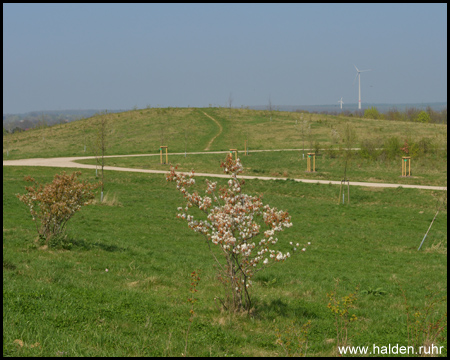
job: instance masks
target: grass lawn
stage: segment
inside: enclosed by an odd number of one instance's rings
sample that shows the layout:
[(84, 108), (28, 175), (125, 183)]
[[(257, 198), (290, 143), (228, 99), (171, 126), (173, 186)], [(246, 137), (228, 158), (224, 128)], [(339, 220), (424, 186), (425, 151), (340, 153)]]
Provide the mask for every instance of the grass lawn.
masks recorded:
[[(315, 164), (316, 172), (307, 172), (307, 152), (304, 158), (302, 151), (275, 151), (273, 152), (250, 152), (247, 157), (242, 151), (239, 156), (244, 167), (244, 175), (297, 178), (340, 181), (344, 176), (345, 162), (342, 157), (331, 158), (326, 154), (317, 154)], [(421, 185), (446, 186), (447, 176), (447, 162), (432, 155), (411, 161), (411, 177), (401, 177), (402, 173), (401, 159), (394, 160), (376, 161), (364, 160), (355, 155), (348, 163), (347, 178), (351, 181), (375, 182)], [(226, 154), (201, 154), (173, 155), (169, 154), (168, 159), (171, 164), (178, 164), (179, 171), (189, 172), (193, 168), (196, 172), (221, 173), (220, 163), (225, 159)], [(105, 158), (105, 165), (122, 167), (161, 170), (169, 167), (160, 163), (160, 156), (141, 157)], [(77, 162), (88, 164), (96, 164), (96, 159), (91, 160), (82, 160)], [(167, 159), (163, 153), (163, 162)], [(311, 159), (311, 168), (314, 163)]]
[[(68, 234), (72, 244), (70, 250), (57, 248), (41, 249), (34, 241), (37, 236), (30, 214), (14, 195), (25, 191), (24, 175), (31, 175), (41, 182), (49, 183), (62, 168), (3, 167), (3, 356), (180, 356), (185, 350), (190, 313), (190, 273), (201, 269), (194, 319), (189, 332), (187, 356), (281, 356), (286, 354), (277, 342), (277, 333), (289, 337), (288, 328), (294, 323), (297, 329), (310, 319), (311, 325), (308, 334), (307, 356), (332, 356), (337, 354), (335, 320), (329, 308), (327, 294), (335, 289), (335, 280), (339, 279), (338, 296), (346, 296), (360, 287), (354, 309), (349, 311), (359, 318), (348, 326), (349, 345), (361, 346), (408, 345), (407, 319), (403, 297), (398, 282), (404, 290), (410, 305), (424, 311), (430, 294), (445, 295), (447, 290), (447, 210), (440, 211), (428, 235), (421, 251), (416, 251), (436, 212), (436, 205), (443, 192), (399, 188), (391, 189), (352, 187), (350, 205), (337, 205), (339, 187), (332, 185), (308, 184), (282, 180), (269, 181), (247, 180), (243, 191), (250, 194), (264, 193), (264, 202), (290, 213), (294, 226), (280, 234), (280, 249), (286, 251), (288, 242), (311, 243), (308, 251), (258, 273), (253, 288), (254, 309), (251, 314), (236, 315), (223, 312), (214, 297), (223, 292), (215, 276), (214, 262), (202, 237), (188, 228), (185, 222), (176, 218), (177, 208), (183, 204), (181, 194), (161, 175), (106, 171), (105, 193), (111, 201), (106, 204), (95, 204), (82, 209), (68, 224)], [(296, 163), (288, 177), (303, 177), (306, 163), (298, 160), (299, 153), (284, 154), (298, 159), (276, 158), (282, 154), (252, 154), (242, 161), (249, 171), (281, 172), (285, 165), (269, 170), (268, 162)], [(319, 162), (317, 169), (340, 179), (342, 166)], [(436, 305), (430, 316), (435, 320), (447, 311), (446, 300)], [(430, 173), (430, 178), (414, 173), (432, 184), (442, 185), (440, 175)], [(437, 345), (445, 346), (443, 356), (447, 355), (447, 331)], [(373, 174), (383, 180), (388, 176), (383, 168)], [(83, 178), (95, 181), (91, 173), (84, 171)], [(197, 178), (197, 187), (205, 189), (202, 178)], [(207, 167), (210, 160), (205, 156), (201, 162)], [(371, 289), (383, 289), (383, 294), (376, 294)], [(218, 184), (225, 184), (227, 179), (219, 179)], [(348, 176), (356, 182), (356, 173)], [(401, 172), (400, 163), (394, 173)], [(159, 162), (158, 156), (149, 161)]]

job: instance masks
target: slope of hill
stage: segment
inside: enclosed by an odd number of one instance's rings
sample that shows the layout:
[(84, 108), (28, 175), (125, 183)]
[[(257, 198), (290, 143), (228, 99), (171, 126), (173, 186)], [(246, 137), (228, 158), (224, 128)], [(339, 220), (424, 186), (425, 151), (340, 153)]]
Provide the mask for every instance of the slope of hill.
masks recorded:
[(268, 149), (328, 147), (341, 145), (347, 123), (356, 134), (355, 147), (364, 140), (369, 138), (381, 146), (388, 137), (396, 136), (403, 140), (406, 136), (410, 139), (426, 137), (447, 139), (447, 125), (428, 124), (381, 120), (361, 119), (350, 117), (316, 114), (303, 114), (292, 112), (274, 112), (271, 117), (267, 111), (243, 109), (213, 108), (153, 108), (116, 113), (103, 114), (73, 122), (17, 133), (5, 135), (3, 143), (3, 157), (10, 159), (33, 157), (79, 156), (94, 155), (99, 131), (99, 121), (103, 118), (107, 119), (106, 135), (107, 143), (107, 155), (147, 153), (158, 153), (160, 145), (169, 146), (169, 152), (202, 151), (214, 137), (209, 150), (228, 150), (232, 148), (243, 150), (247, 139), (249, 149)]
[[(89, 110), (63, 110), (41, 111), (35, 111), (17, 114), (3, 114), (3, 127), (11, 132), (19, 129), (24, 130), (37, 127), (50, 126), (74, 121), (93, 116), (102, 112), (101, 110), (87, 109)], [(111, 110), (112, 113), (126, 111), (124, 110)]]

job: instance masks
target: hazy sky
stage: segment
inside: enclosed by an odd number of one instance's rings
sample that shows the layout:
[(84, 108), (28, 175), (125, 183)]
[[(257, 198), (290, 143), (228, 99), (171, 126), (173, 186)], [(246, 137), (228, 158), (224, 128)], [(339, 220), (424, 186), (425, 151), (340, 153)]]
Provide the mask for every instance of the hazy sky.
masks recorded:
[(269, 98), (273, 105), (311, 105), (334, 104), (343, 96), (344, 103), (358, 103), (358, 83), (353, 84), (356, 73), (353, 63), (361, 70), (373, 69), (361, 74), (362, 103), (407, 103), (447, 101), (447, 4), (3, 4), (3, 113), (20, 113), (35, 110), (92, 109), (125, 109), (161, 106), (196, 107), (214, 105), (226, 106), (231, 92), (234, 106), (268, 105)]

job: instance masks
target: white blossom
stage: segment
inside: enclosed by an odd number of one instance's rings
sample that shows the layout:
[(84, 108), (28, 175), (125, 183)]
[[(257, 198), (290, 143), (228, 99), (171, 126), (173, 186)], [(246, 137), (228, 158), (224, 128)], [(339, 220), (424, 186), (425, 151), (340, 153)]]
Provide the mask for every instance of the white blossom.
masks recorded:
[[(212, 244), (220, 246), (224, 253), (226, 260), (234, 257), (239, 259), (239, 267), (229, 261), (226, 265), (231, 271), (223, 275), (228, 276), (228, 281), (236, 285), (245, 283), (247, 288), (251, 285), (251, 277), (264, 266), (258, 269), (257, 265), (261, 262), (266, 266), (271, 258), (278, 262), (283, 261), (292, 256), (289, 252), (284, 254), (273, 249), (279, 241), (275, 234), (293, 225), (287, 212), (263, 204), (260, 196), (253, 196), (242, 193), (242, 185), (236, 175), (244, 170), (239, 159), (233, 160), (227, 157), (226, 166), (222, 165), (225, 172), (229, 174), (228, 187), (217, 189), (217, 183), (206, 180), (206, 187), (205, 196), (190, 191), (189, 187), (195, 183), (193, 170), (189, 175), (189, 179), (185, 174), (177, 173), (173, 167), (166, 177), (168, 181), (176, 181), (177, 187), (186, 201), (185, 207), (178, 207), (178, 217), (187, 221), (189, 228), (204, 235)], [(207, 216), (203, 219), (195, 220), (193, 215), (188, 214), (192, 207), (196, 207)], [(292, 240), (290, 244), (295, 252), (299, 244), (294, 247)], [(234, 289), (242, 296), (239, 286)], [(266, 229), (261, 231), (261, 225)]]

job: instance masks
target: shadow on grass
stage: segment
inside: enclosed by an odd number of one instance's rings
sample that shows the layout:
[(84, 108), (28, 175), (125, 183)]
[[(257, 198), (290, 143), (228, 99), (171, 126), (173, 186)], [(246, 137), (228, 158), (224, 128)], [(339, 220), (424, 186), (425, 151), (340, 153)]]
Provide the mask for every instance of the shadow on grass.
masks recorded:
[(104, 244), (100, 242), (96, 242), (92, 243), (87, 241), (84, 239), (69, 239), (72, 244), (72, 248), (76, 248), (81, 250), (85, 250), (100, 249), (109, 252), (122, 252), (126, 250), (125, 248), (114, 245)]
[(3, 260), (3, 269), (8, 270), (14, 270), (16, 269), (16, 265), (8, 261)]
[(291, 318), (302, 318), (311, 319), (322, 318), (326, 315), (326, 311), (320, 307), (318, 307), (314, 304), (297, 302), (293, 303), (288, 303), (280, 299), (276, 299), (269, 302), (264, 301), (260, 302), (259, 301), (255, 304), (256, 312), (256, 316), (267, 319), (271, 320), (278, 317)]

